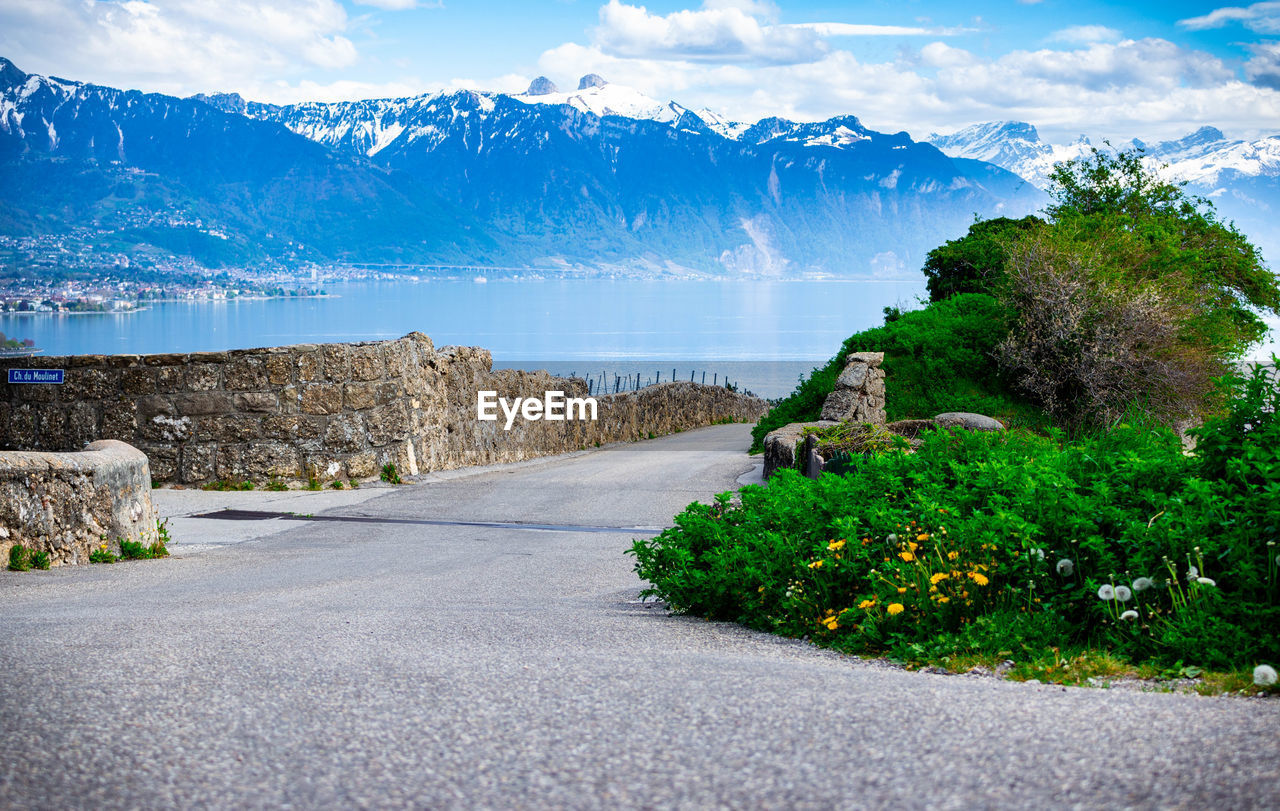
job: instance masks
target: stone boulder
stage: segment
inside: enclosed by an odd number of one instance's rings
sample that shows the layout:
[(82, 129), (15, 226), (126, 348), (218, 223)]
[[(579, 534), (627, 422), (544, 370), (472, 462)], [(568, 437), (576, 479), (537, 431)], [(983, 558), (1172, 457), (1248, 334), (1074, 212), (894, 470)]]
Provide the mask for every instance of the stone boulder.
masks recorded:
[(807, 427), (827, 427), (837, 424), (833, 421), (821, 420), (820, 421), (789, 424), (767, 434), (764, 439), (764, 468), (763, 475), (766, 480), (772, 476), (774, 472), (781, 469), (798, 468), (797, 459), (802, 446), (801, 435)]
[(833, 391), (826, 399), (820, 416), (822, 420), (834, 422), (864, 422), (883, 425), (886, 421), (885, 408), (885, 375), (880, 367), (883, 361), (883, 353), (873, 352), (850, 353), (847, 359), (846, 366), (837, 379)]
[(939, 426), (945, 428), (961, 428), (972, 431), (1005, 431), (1005, 425), (991, 417), (979, 414), (966, 412), (947, 412), (934, 416), (934, 422)]

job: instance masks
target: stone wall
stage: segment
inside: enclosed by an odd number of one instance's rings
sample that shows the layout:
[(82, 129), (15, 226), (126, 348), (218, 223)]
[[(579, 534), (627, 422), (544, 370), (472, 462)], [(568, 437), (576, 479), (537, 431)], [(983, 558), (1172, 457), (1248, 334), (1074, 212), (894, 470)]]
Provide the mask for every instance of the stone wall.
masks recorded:
[(7, 562), (9, 549), (18, 542), (31, 549), (48, 552), (52, 565), (87, 563), (91, 550), (105, 542), (112, 551), (119, 555), (121, 538), (152, 545), (157, 539), (157, 518), (151, 502), (151, 479), (146, 456), (123, 442), (105, 440), (92, 443), (83, 452), (67, 453), (0, 451), (0, 556)]
[(517, 422), (509, 432), (499, 423), (476, 420), (477, 391), (495, 389), (500, 397), (540, 397), (550, 389), (585, 398), (585, 382), (513, 370), (493, 371), (489, 352), (474, 347), (435, 347), (429, 337), (415, 332), (398, 340), (368, 343), (307, 345), (193, 354), (36, 357), (12, 360), (9, 368), (64, 368), (65, 384), (7, 384), (0, 405), (0, 447), (27, 450), (74, 450), (99, 437), (123, 440), (145, 452), (155, 481), (194, 484), (223, 479), (235, 480), (368, 478), (389, 462), (407, 474), (479, 464), (514, 461), (696, 427), (724, 419), (756, 420), (767, 409), (764, 401), (713, 386), (674, 382), (624, 394), (600, 396), (598, 422)]

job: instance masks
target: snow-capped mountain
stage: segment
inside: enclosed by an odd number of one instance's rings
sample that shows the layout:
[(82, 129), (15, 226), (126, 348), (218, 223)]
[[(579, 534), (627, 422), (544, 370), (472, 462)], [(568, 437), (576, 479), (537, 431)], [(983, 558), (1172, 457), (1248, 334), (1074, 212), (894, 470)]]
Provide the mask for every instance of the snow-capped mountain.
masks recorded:
[(457, 90), (398, 99), (275, 106), (218, 93), (182, 99), (28, 76), (6, 61), (0, 63), (0, 233), (61, 228), (92, 221), (119, 242), (182, 247), (190, 243), (182, 223), (199, 222), (240, 248), (222, 259), (235, 262), (287, 248), (295, 255), (333, 260), (594, 267), (673, 268), (720, 274), (864, 276), (915, 272), (928, 249), (963, 232), (975, 215), (1021, 215), (1038, 207), (1044, 196), (1016, 176), (987, 162), (949, 158), (929, 144), (868, 129), (852, 115), (807, 124), (772, 117), (747, 126), (587, 76), (571, 94), (540, 78), (522, 95)]
[[(1101, 144), (1097, 148), (1113, 152), (1141, 148), (1148, 164), (1168, 180), (1186, 182), (1190, 193), (1210, 199), (1223, 217), (1233, 221), (1269, 255), (1280, 257), (1280, 234), (1275, 225), (1280, 209), (1280, 135), (1250, 141), (1229, 139), (1218, 129), (1206, 125), (1180, 139), (1151, 143), (1134, 140), (1109, 145)], [(1084, 135), (1066, 146), (1042, 142), (1034, 126), (1023, 122), (1002, 121), (973, 125), (950, 135), (931, 135), (928, 141), (952, 157), (982, 160), (1007, 169), (1040, 188), (1047, 189), (1049, 175), (1057, 163), (1087, 156), (1093, 146)]]

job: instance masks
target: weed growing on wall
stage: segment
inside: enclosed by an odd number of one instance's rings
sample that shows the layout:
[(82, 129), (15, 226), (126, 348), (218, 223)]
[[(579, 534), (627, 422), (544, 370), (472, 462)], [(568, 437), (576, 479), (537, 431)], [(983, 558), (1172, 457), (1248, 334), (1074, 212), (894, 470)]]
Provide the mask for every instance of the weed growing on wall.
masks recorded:
[(398, 485), (403, 483), (394, 463), (387, 463), (382, 466), (380, 473), (380, 477), (381, 481), (394, 485)]

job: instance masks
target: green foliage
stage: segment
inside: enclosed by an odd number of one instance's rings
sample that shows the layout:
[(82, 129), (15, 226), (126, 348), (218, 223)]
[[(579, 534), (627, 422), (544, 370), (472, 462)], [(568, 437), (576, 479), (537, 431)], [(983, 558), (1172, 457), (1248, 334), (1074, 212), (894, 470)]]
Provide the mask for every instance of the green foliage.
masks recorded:
[(330, 489), (340, 490), (345, 488), (345, 484), (342, 480), (338, 479), (330, 482)]
[(309, 477), (306, 489), (310, 491), (318, 491), (323, 488), (319, 479), (313, 476)]
[(272, 477), (270, 481), (266, 484), (264, 489), (275, 492), (287, 491), (289, 489), (287, 484), (277, 478)]
[(1003, 217), (975, 222), (964, 237), (949, 241), (929, 252), (922, 270), (926, 277), (930, 300), (936, 302), (963, 293), (978, 293), (997, 294), (1003, 280), (1008, 244), (1022, 234), (1040, 229), (1046, 222), (1033, 215), (1017, 220)]
[(790, 423), (818, 420), (824, 399), (830, 394), (850, 352), (883, 351), (888, 419), (930, 418), (945, 411), (972, 411), (996, 417), (1008, 425), (1039, 426), (1045, 423), (1043, 415), (1023, 399), (1010, 393), (998, 376), (994, 358), (995, 349), (1008, 333), (1008, 313), (994, 297), (966, 292), (916, 311), (901, 313), (881, 326), (852, 335), (828, 364), (801, 381), (794, 392), (771, 409), (752, 430), (753, 450), (760, 450), (765, 434)]
[(398, 485), (403, 483), (401, 478), (398, 473), (394, 463), (387, 463), (382, 466), (380, 473), (380, 479), (384, 482), (391, 484)]
[(21, 572), (30, 570), (32, 566), (31, 555), (30, 550), (21, 544), (15, 544), (10, 547), (9, 553), (8, 570)]
[(249, 491), (253, 490), (255, 486), (253, 482), (249, 480), (235, 481), (229, 478), (225, 478), (209, 482), (201, 486), (201, 490), (212, 491)]
[(89, 563), (110, 564), (114, 563), (120, 558), (109, 550), (105, 542), (90, 552)]
[(1231, 391), (1229, 415), (1201, 428), (1202, 456), (1186, 456), (1175, 433), (1156, 424), (1120, 424), (1107, 433), (1066, 440), (1061, 434), (926, 432), (915, 454), (891, 451), (865, 456), (847, 475), (810, 480), (790, 471), (779, 472), (767, 488), (744, 487), (739, 505), (724, 493), (711, 505), (691, 504), (662, 535), (633, 544), (637, 572), (672, 610), (732, 621), (850, 651), (933, 657), (950, 653), (1042, 651), (1045, 645), (1090, 644), (1139, 661), (1225, 667), (1280, 660), (1280, 590), (1276, 544), (1280, 511), (1280, 447), (1274, 389), (1240, 382)]
[(1089, 244), (1114, 276), (1129, 282), (1151, 282), (1168, 298), (1191, 308), (1193, 312), (1181, 323), (1186, 340), (1206, 345), (1218, 357), (1233, 358), (1267, 332), (1255, 309), (1280, 313), (1280, 284), (1264, 264), (1260, 252), (1232, 224), (1219, 222), (1210, 200), (1185, 195), (1181, 184), (1169, 184), (1144, 166), (1140, 149), (1111, 156), (1094, 148), (1090, 156), (1060, 164), (1051, 175), (1051, 193), (1057, 202), (1047, 208), (1055, 230), (1078, 242)]
[(348, 486), (352, 489), (357, 489), (361, 486), (358, 480), (354, 478), (348, 479)]

